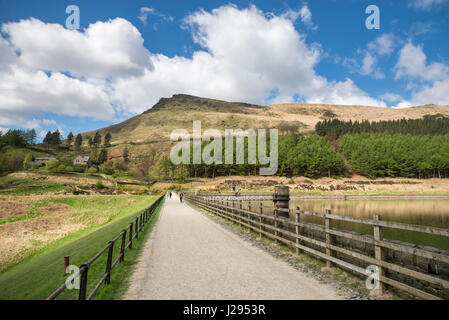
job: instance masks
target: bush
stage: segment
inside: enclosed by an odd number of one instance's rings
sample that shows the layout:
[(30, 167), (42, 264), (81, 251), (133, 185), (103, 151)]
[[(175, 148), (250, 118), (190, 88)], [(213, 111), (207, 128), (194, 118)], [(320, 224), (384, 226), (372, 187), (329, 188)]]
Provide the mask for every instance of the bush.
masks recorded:
[(59, 161), (56, 159), (50, 159), (47, 163), (45, 168), (47, 169), (45, 170), (52, 171), (50, 172), (56, 171), (59, 165)]
[(109, 160), (105, 162), (99, 167), (101, 168), (101, 172), (105, 174), (112, 175), (114, 172), (114, 165), (112, 161), (110, 160)]
[(32, 154), (30, 153), (28, 153), (25, 158), (23, 162), (23, 168), (26, 170), (30, 168), (31, 167), (31, 163), (33, 159), (32, 158)]
[(66, 168), (66, 172), (74, 172), (74, 168), (71, 166), (67, 166)]
[(56, 169), (53, 170), (56, 172), (61, 173), (65, 173), (66, 171), (66, 166), (64, 164), (60, 164)]
[(4, 172), (13, 171), (19, 170), (23, 168), (23, 162), (26, 156), (25, 152), (21, 151), (13, 150), (9, 151), (4, 152), (4, 151), (0, 152), (0, 172)]
[(88, 169), (88, 172), (89, 174), (93, 174), (98, 172), (98, 169), (95, 167), (91, 167)]
[(71, 168), (73, 168), (73, 172), (76, 172), (81, 173), (85, 172), (85, 166), (81, 165), (75, 165)]
[(146, 193), (148, 193), (148, 189), (144, 187), (142, 187), (138, 192), (139, 195)]
[(105, 188), (105, 187), (102, 182), (101, 180), (98, 180), (96, 184), (96, 188), (98, 189), (102, 189)]

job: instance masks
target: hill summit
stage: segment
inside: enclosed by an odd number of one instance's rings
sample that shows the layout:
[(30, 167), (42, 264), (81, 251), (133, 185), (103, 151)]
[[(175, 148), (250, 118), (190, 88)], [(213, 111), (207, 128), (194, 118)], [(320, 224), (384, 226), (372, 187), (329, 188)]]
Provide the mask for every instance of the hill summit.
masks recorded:
[(237, 108), (261, 108), (261, 106), (257, 105), (250, 104), (238, 102), (228, 102), (220, 100), (206, 98), (183, 94), (176, 94), (169, 98), (161, 98), (154, 106), (143, 113), (143, 114), (157, 111), (163, 109), (173, 108), (180, 107), (187, 107), (196, 110), (200, 109), (204, 111), (238, 112)]
[(229, 102), (183, 94), (176, 94), (169, 98), (162, 98), (151, 108), (139, 115), (117, 124), (83, 134), (84, 142), (98, 131), (104, 136), (108, 131), (112, 136), (111, 144), (151, 144), (169, 141), (170, 133), (175, 129), (181, 129), (192, 130), (192, 121), (201, 120), (203, 129), (214, 128), (224, 132), (225, 129), (289, 128), (295, 128), (296, 132), (306, 134), (314, 131), (316, 123), (325, 119), (333, 119), (359, 121), (366, 120), (371, 121), (407, 119), (418, 119), (430, 116), (440, 116), (449, 117), (449, 108), (445, 106), (437, 106), (431, 105), (401, 109), (363, 106), (354, 106), (319, 104), (304, 104), (300, 103), (278, 104), (263, 106), (239, 102)]

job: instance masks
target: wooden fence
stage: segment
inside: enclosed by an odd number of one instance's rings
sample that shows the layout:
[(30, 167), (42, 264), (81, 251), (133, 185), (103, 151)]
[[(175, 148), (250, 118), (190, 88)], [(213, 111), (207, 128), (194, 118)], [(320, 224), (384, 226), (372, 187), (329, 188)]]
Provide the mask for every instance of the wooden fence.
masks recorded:
[[(149, 207), (144, 210), (124, 229), (101, 250), (96, 255), (86, 262), (82, 264), (77, 272), (72, 275), (73, 279), (80, 277), (80, 285), (78, 297), (79, 300), (91, 300), (102, 284), (109, 285), (113, 268), (119, 263), (124, 261), (126, 249), (132, 248), (133, 243), (133, 239), (137, 239), (139, 233), (149, 220), (165, 196), (161, 196)], [(98, 282), (94, 288), (89, 294), (87, 293), (88, 275), (89, 267), (98, 259), (107, 252), (106, 266), (104, 274), (102, 278)], [(66, 281), (49, 296), (46, 300), (53, 300), (61, 294), (67, 287)], [(120, 239), (120, 253), (113, 262), (112, 260), (115, 243)]]
[[(376, 215), (371, 219), (365, 219), (334, 215), (329, 209), (324, 213), (310, 212), (298, 209), (286, 209), (263, 205), (262, 202), (254, 203), (219, 196), (186, 194), (184, 199), (192, 204), (250, 229), (258, 233), (294, 248), (297, 254), (304, 252), (326, 260), (327, 267), (336, 265), (367, 277), (366, 265), (377, 265), (380, 283), (378, 290), (384, 292), (386, 286), (390, 286), (422, 299), (449, 299), (449, 277), (445, 277), (420, 270), (406, 267), (400, 263), (385, 258), (385, 250), (392, 250), (413, 256), (413, 261), (417, 258), (430, 260), (449, 268), (449, 253), (420, 246), (384, 239), (382, 228), (392, 228), (449, 237), (449, 230), (440, 228), (414, 225), (387, 221), (383, 221)], [(373, 227), (373, 236), (361, 234), (332, 227), (332, 221), (343, 221), (367, 225)], [(365, 249), (368, 244), (372, 252), (365, 252), (340, 245), (345, 241), (362, 244)], [(315, 216), (324, 219), (324, 225), (301, 221), (303, 215)], [(280, 217), (279, 212), (287, 212), (294, 215), (295, 219)], [(322, 238), (310, 236), (311, 232), (317, 232), (322, 234)], [(418, 283), (412, 283), (406, 280), (413, 280)]]

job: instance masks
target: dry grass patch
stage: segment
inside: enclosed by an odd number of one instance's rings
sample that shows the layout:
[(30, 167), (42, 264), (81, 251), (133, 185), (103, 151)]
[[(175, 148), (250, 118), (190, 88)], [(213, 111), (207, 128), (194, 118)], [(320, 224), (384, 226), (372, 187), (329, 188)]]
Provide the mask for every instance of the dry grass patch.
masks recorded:
[(71, 208), (71, 207), (66, 204), (58, 203), (52, 203), (48, 205), (39, 209), (40, 212), (45, 215), (48, 214), (60, 214), (64, 213)]
[(64, 237), (73, 232), (83, 229), (86, 226), (83, 224), (72, 222), (70, 218), (66, 215), (59, 213), (51, 216), (47, 216), (30, 220), (24, 220), (0, 225), (0, 271), (22, 260), (31, 254), (43, 248), (48, 244), (56, 240)]
[(22, 215), (28, 212), (28, 211), (32, 205), (28, 203), (19, 202), (7, 201), (1, 201), (0, 204), (0, 218), (5, 218), (13, 216), (17, 216)]

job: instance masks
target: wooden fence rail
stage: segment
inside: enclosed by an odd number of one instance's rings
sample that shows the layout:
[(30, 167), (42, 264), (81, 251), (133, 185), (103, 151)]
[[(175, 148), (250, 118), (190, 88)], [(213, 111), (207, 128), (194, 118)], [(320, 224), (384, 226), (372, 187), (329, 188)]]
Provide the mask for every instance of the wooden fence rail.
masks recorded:
[[(73, 280), (80, 277), (80, 285), (78, 299), (81, 300), (91, 300), (98, 290), (103, 284), (108, 285), (110, 284), (112, 269), (119, 263), (124, 261), (125, 257), (125, 252), (128, 248), (132, 248), (133, 240), (138, 238), (138, 233), (142, 231), (143, 226), (147, 223), (165, 196), (161, 196), (149, 207), (145, 209), (124, 229), (101, 250), (96, 255), (86, 262), (82, 264), (77, 272), (72, 275)], [(88, 277), (88, 272), (92, 264), (106, 252), (107, 252), (106, 266), (104, 274), (92, 291), (88, 295), (87, 291)], [(66, 281), (49, 296), (46, 300), (53, 300), (61, 294), (67, 287)], [(120, 238), (120, 253), (113, 262), (114, 245)], [(126, 243), (127, 235), (128, 233), (128, 243)]]
[[(449, 253), (444, 251), (437, 252), (424, 247), (413, 246), (383, 238), (382, 228), (392, 228), (449, 237), (449, 229), (413, 225), (395, 222), (382, 221), (377, 214), (371, 219), (364, 219), (334, 215), (329, 209), (324, 213), (310, 212), (298, 209), (288, 209), (266, 206), (260, 202), (256, 203), (249, 201), (237, 201), (232, 198), (208, 195), (200, 195), (186, 194), (184, 199), (192, 204), (250, 229), (262, 236), (263, 235), (292, 247), (298, 254), (302, 251), (319, 257), (325, 260), (328, 266), (336, 265), (365, 276), (369, 275), (366, 269), (367, 264), (378, 267), (379, 283), (378, 291), (384, 292), (386, 285), (390, 286), (422, 299), (449, 299), (449, 279), (437, 275), (415, 270), (394, 262), (385, 259), (385, 250), (389, 249), (404, 253), (423, 258), (449, 265)], [(332, 220), (344, 221), (372, 226), (374, 236), (359, 234), (345, 230), (339, 230), (332, 227)], [(359, 243), (373, 245), (373, 252), (360, 252), (339, 246), (336, 242), (336, 237)], [(429, 290), (417, 287), (400, 280), (403, 276), (430, 285)], [(324, 219), (324, 225), (301, 221), (302, 215), (316, 216)], [(306, 231), (317, 232), (325, 234), (322, 240), (307, 235)], [(279, 212), (287, 212), (294, 215), (295, 219), (286, 218), (279, 216)], [(389, 273), (402, 275), (394, 278)], [(264, 213), (264, 209), (273, 213), (271, 214)]]

